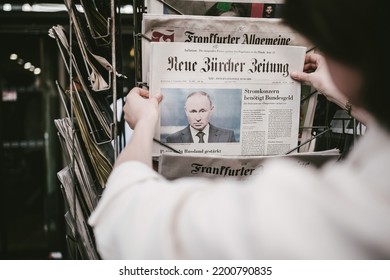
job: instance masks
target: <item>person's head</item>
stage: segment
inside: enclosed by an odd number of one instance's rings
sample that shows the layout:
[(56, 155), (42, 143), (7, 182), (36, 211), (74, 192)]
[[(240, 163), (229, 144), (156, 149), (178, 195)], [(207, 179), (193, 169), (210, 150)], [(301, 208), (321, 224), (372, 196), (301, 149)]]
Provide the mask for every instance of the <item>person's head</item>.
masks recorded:
[(195, 129), (200, 131), (204, 129), (208, 124), (212, 114), (214, 107), (211, 100), (210, 95), (202, 91), (196, 91), (188, 95), (185, 105), (185, 110), (189, 125)]
[(267, 17), (270, 18), (274, 17), (274, 5), (272, 4), (265, 4), (264, 6), (263, 17)]
[(361, 106), (371, 113), (379, 122), (390, 130), (390, 111), (388, 107), (390, 103), (390, 85), (388, 81), (389, 73), (390, 56), (387, 45), (387, 34), (389, 34), (389, 19), (385, 12), (385, 0), (372, 0), (369, 5), (375, 10), (371, 13), (367, 13), (366, 1), (360, 0), (286, 0), (283, 6), (283, 17), (288, 25), (308, 38), (325, 56), (333, 79), (336, 85), (350, 100), (353, 104)]

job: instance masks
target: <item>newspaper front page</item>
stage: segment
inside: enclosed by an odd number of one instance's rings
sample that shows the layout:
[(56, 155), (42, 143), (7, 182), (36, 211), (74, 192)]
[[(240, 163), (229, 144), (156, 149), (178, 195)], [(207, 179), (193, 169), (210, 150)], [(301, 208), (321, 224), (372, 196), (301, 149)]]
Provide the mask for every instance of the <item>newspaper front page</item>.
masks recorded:
[[(151, 43), (150, 93), (161, 91), (164, 97), (160, 107), (160, 124), (157, 128), (155, 138), (172, 148), (184, 154), (213, 155), (282, 155), (297, 146), (298, 139), (301, 85), (290, 78), (289, 72), (302, 70), (306, 48), (297, 46), (242, 45), (238, 48), (236, 44), (192, 44), (176, 42), (172, 43)], [(208, 109), (204, 105), (191, 108), (188, 97), (193, 92), (202, 92), (209, 96)], [(162, 145), (155, 145), (153, 153), (156, 157), (173, 150)], [(206, 137), (204, 141), (195, 136), (196, 131), (205, 129), (199, 123), (208, 124), (205, 131)]]
[[(305, 46), (309, 52), (314, 48), (313, 44), (285, 24), (281, 19), (273, 18), (249, 18), (217, 16), (167, 15), (145, 14), (143, 18), (143, 24), (142, 31), (146, 38), (153, 42), (185, 42), (190, 44), (197, 43), (221, 43), (237, 45), (276, 45)], [(309, 95), (312, 90), (309, 86), (302, 86), (301, 95), (302, 100), (301, 104), (299, 141), (302, 143), (311, 138), (311, 128), (317, 100), (317, 94)], [(149, 80), (150, 54), (150, 42), (146, 39), (142, 39), (142, 81), (148, 84)], [(299, 152), (309, 151), (310, 146), (310, 142), (299, 148)]]
[[(208, 43), (215, 44), (217, 43), (239, 45), (277, 45), (304, 46), (308, 50), (312, 49), (314, 45), (298, 33), (289, 27), (280, 19), (251, 18), (204, 16), (195, 16), (189, 15), (185, 16), (175, 15), (166, 15), (144, 14), (142, 24), (142, 33), (152, 42), (175, 42), (198, 43)], [(143, 82), (148, 83), (150, 61), (150, 42), (145, 39), (142, 42), (142, 74)]]

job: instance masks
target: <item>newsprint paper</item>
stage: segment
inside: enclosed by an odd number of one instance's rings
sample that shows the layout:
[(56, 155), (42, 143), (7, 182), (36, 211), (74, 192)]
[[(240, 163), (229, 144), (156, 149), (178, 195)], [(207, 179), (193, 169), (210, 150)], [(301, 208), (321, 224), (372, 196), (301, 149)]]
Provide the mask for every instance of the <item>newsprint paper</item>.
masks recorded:
[[(144, 14), (142, 24), (142, 31), (145, 37), (142, 41), (142, 81), (149, 84), (150, 52), (150, 44), (149, 40), (153, 42), (185, 42), (190, 44), (199, 43), (209, 43), (211, 44), (220, 43), (237, 45), (237, 48), (241, 48), (241, 45), (276, 45), (303, 46), (307, 48), (307, 51), (312, 51), (314, 45), (284, 23), (281, 19), (275, 18), (247, 18), (219, 16), (167, 15)], [(304, 142), (312, 137), (311, 130), (317, 99), (317, 94), (309, 94), (314, 90), (307, 86), (302, 86), (301, 93), (300, 133), (299, 134), (300, 143)], [(299, 148), (299, 152), (309, 151), (311, 147), (315, 147), (309, 143)]]
[[(160, 107), (160, 124), (156, 128), (155, 138), (184, 154), (213, 155), (282, 155), (297, 146), (298, 140), (301, 84), (291, 79), (289, 75), (290, 71), (302, 71), (306, 48), (297, 46), (238, 45), (232, 44), (194, 44), (176, 42), (172, 43), (151, 43), (150, 93), (161, 91), (164, 97)], [(189, 109), (187, 98), (189, 94), (200, 91), (209, 95), (211, 108)], [(209, 126), (205, 140), (195, 137), (196, 130), (191, 131), (188, 121), (199, 121), (200, 115)], [(162, 145), (155, 145), (153, 153), (156, 157), (172, 150)], [(202, 117), (208, 114), (211, 118), (207, 120)]]
[(217, 178), (245, 180), (257, 174), (264, 172), (268, 167), (271, 159), (280, 158), (280, 157), (287, 158), (298, 166), (304, 168), (318, 168), (326, 164), (335, 164), (338, 160), (341, 152), (337, 149), (333, 149), (317, 152), (312, 152), (298, 153), (280, 156), (216, 156), (212, 155), (208, 156), (188, 155), (173, 153), (162, 154), (158, 171), (166, 178), (171, 180), (184, 177), (200, 177)]
[[(288, 26), (280, 19), (251, 18), (227, 17), (194, 16), (164, 15), (144, 14), (142, 24), (142, 32), (151, 42), (175, 42), (198, 43), (209, 43), (213, 44), (218, 43), (240, 45), (277, 45), (304, 46), (309, 50), (314, 47), (312, 43)], [(150, 42), (146, 39), (142, 39), (142, 74), (143, 82), (148, 83), (150, 60)], [(241, 46), (236, 47), (241, 49)]]

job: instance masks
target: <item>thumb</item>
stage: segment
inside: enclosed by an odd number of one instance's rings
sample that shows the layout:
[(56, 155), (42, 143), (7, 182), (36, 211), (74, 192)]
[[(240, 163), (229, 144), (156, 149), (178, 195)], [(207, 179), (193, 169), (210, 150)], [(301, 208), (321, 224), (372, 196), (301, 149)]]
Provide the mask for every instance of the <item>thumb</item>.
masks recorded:
[(311, 83), (310, 74), (303, 72), (292, 71), (290, 74), (290, 77), (295, 80), (304, 83), (309, 84)]
[(153, 96), (152, 99), (156, 100), (157, 104), (158, 104), (162, 101), (163, 97), (162, 93), (160, 92), (159, 92)]

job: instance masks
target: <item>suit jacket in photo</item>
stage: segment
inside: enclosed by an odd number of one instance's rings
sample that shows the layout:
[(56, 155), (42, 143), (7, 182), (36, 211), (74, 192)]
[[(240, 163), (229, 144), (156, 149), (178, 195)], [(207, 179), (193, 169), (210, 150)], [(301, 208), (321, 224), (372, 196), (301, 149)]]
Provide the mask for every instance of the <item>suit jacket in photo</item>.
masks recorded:
[[(220, 142), (218, 143), (236, 142), (234, 132), (233, 130), (223, 129), (224, 128), (219, 128), (210, 124), (209, 136), (208, 141), (210, 143), (215, 143)], [(172, 134), (168, 135), (166, 138), (166, 143), (194, 143), (191, 133), (189, 124), (188, 126), (181, 130)]]

